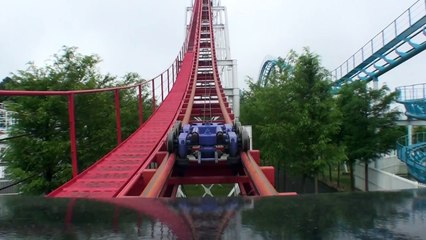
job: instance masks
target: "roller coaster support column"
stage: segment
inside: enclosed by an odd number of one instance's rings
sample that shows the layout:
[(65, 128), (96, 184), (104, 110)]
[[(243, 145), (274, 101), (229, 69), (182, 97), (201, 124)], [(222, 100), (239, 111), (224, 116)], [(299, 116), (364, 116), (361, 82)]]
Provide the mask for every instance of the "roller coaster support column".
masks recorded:
[(115, 89), (114, 91), (115, 101), (116, 117), (116, 121), (117, 137), (117, 144), (120, 144), (122, 140), (121, 126), (121, 122), (120, 103), (119, 89)]
[(169, 69), (167, 71), (167, 87), (169, 93), (170, 91), (170, 82)]
[(374, 90), (378, 90), (379, 88), (378, 83), (378, 79), (376, 78), (377, 79), (373, 79), (373, 88)]
[(161, 75), (161, 100), (163, 103), (164, 99), (164, 93), (163, 90), (164, 92), (163, 81), (164, 83), (163, 76), (163, 72)]
[(278, 193), (272, 185), (271, 183), (265, 176), (261, 170), (257, 165), (257, 164), (253, 159), (249, 153), (243, 152), (241, 155), (241, 159), (243, 163), (243, 164), (246, 168), (248, 174), (254, 185), (254, 186), (258, 192), (261, 196), (269, 196), (278, 195)]
[(155, 112), (156, 108), (156, 104), (155, 93), (155, 83), (153, 79), (152, 81), (152, 112)]
[(68, 97), (68, 106), (69, 114), (70, 134), (71, 153), (72, 163), (72, 173), (74, 179), (78, 174), (77, 155), (76, 138), (75, 117), (74, 96), (74, 94), (69, 94)]
[(235, 115), (238, 120), (240, 116), (240, 90), (238, 86), (237, 69), (237, 62), (236, 60), (232, 60), (233, 62), (232, 72), (233, 88), (233, 110)]
[(408, 125), (407, 128), (408, 141), (408, 145), (412, 145), (413, 134), (412, 133), (413, 127), (412, 125)]
[(168, 155), (165, 156), (161, 165), (160, 166), (156, 171), (152, 178), (149, 182), (145, 189), (140, 196), (146, 198), (156, 198), (160, 196), (161, 192), (161, 191), (166, 184), (167, 181), (170, 175), (164, 174), (161, 173), (170, 173), (172, 170), (175, 163), (175, 154), (171, 154), (170, 156)]
[(140, 127), (143, 123), (143, 109), (142, 92), (142, 87), (140, 84), (138, 87), (138, 99), (139, 111), (139, 115)]

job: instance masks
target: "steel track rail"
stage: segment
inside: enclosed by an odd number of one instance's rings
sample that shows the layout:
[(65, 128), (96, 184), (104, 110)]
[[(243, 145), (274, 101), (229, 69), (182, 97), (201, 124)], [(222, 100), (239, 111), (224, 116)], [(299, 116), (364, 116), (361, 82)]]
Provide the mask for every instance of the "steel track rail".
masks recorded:
[[(211, 184), (218, 183), (239, 183), (243, 195), (251, 195), (268, 196), (279, 195), (271, 183), (264, 173), (265, 169), (261, 168), (249, 152), (242, 152), (241, 156), (243, 168), (240, 171), (240, 176), (234, 176), (230, 173), (226, 173), (227, 166), (204, 166), (204, 169), (209, 169), (202, 171), (200, 166), (192, 165), (188, 168), (194, 168), (195, 175), (184, 177), (173, 177), (175, 158), (175, 154), (168, 154), (161, 163), (140, 196), (149, 198), (168, 197), (173, 197), (178, 185), (182, 184), (207, 183)], [(198, 79), (199, 67), (207, 65), (212, 66), (214, 87), (214, 91), (219, 102), (221, 118), (219, 122), (232, 123), (232, 117), (225, 103), (226, 102), (220, 82), (217, 67), (215, 48), (211, 6), (209, 1), (203, 0), (209, 4), (201, 4), (202, 0), (199, 0), (195, 2), (192, 20), (197, 20), (191, 24), (197, 30), (191, 29), (191, 32), (197, 34), (193, 38), (195, 42), (189, 45), (195, 46), (194, 51), (194, 60), (192, 74), (188, 89), (188, 93), (184, 103), (185, 108), (182, 120), (182, 124), (191, 124), (192, 120), (193, 107), (197, 90), (197, 82), (203, 79)], [(206, 49), (206, 44), (202, 45), (204, 49), (210, 50), (211, 56), (211, 64), (206, 64), (205, 59), (202, 65), (200, 56), (201, 42), (202, 34), (207, 34), (201, 30), (203, 21), (209, 20), (209, 47)], [(215, 172), (219, 171), (218, 175), (206, 176), (201, 175)], [(206, 6), (208, 13), (208, 18), (205, 18)], [(294, 193), (289, 193), (288, 195), (294, 195)], [(211, 109), (212, 104), (208, 105)], [(205, 103), (203, 107), (207, 107)]]
[[(153, 114), (136, 132), (97, 162), (65, 184), (48, 195), (52, 197), (114, 198), (122, 198), (143, 197), (148, 198), (175, 197), (179, 185), (183, 184), (218, 183), (237, 183), (242, 195), (253, 196), (264, 196), (281, 195), (273, 188), (274, 172), (273, 167), (260, 167), (260, 155), (258, 151), (241, 152), (241, 166), (232, 170), (226, 163), (214, 164), (189, 164), (185, 177), (179, 177), (176, 173), (175, 165), (176, 155), (167, 153), (165, 143), (167, 139), (167, 134), (178, 120), (185, 124), (190, 124), (198, 122), (212, 122), (232, 124), (234, 117), (227, 101), (219, 78), (214, 37), (211, 0), (195, 0), (190, 26), (184, 47), (184, 53), (176, 64), (176, 68), (180, 69), (173, 87), (161, 105)], [(48, 92), (37, 92), (17, 91), (9, 95), (61, 95), (88, 94), (112, 90), (110, 89), (95, 90)], [(119, 88), (122, 89), (129, 88), (133, 86)], [(292, 192), (285, 195), (293, 195)]]

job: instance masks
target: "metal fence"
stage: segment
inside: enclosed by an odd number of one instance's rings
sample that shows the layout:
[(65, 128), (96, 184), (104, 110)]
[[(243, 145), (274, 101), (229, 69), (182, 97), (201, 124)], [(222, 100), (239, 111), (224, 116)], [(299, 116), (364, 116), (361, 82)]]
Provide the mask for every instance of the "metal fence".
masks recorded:
[[(19, 186), (17, 185), (12, 186), (11, 185), (13, 184), (13, 182), (9, 180), (0, 180), (0, 195), (18, 194), (19, 192)], [(10, 186), (10, 187), (7, 186)]]
[(417, 100), (426, 99), (426, 84), (422, 83), (424, 84), (417, 84), (399, 87), (396, 89), (399, 95), (398, 97), (398, 101), (404, 101)]

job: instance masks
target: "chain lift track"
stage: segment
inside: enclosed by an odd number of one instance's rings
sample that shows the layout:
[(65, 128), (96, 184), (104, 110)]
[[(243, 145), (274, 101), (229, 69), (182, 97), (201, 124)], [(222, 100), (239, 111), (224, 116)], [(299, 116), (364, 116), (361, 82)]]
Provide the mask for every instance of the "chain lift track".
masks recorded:
[[(133, 86), (106, 89), (75, 91), (0, 91), (0, 95), (17, 96), (68, 96), (69, 104), (70, 130), (73, 178), (66, 183), (50, 193), (48, 197), (97, 198), (127, 198), (144, 197), (149, 198), (176, 197), (184, 184), (235, 184), (239, 195), (248, 196), (294, 195), (296, 193), (287, 193), (279, 194), (274, 187), (274, 167), (260, 167), (260, 152), (249, 150), (250, 139), (245, 129), (235, 120), (219, 78), (213, 26), (212, 0), (194, 0), (191, 20), (184, 47), (172, 67), (158, 76), (161, 81), (161, 94), (156, 93), (155, 79)], [(115, 95), (117, 122), (117, 134), (118, 146), (84, 171), (78, 174), (74, 122), (74, 95), (103, 92), (112, 90)], [(139, 87), (139, 105), (141, 105), (141, 86), (152, 83), (152, 94), (154, 113), (145, 123), (141, 122), (141, 127), (122, 143), (121, 139), (119, 101), (119, 91), (123, 89)], [(169, 75), (172, 75), (173, 84), (170, 89)], [(164, 80), (168, 92), (164, 95)], [(140, 118), (143, 113), (140, 108)]]

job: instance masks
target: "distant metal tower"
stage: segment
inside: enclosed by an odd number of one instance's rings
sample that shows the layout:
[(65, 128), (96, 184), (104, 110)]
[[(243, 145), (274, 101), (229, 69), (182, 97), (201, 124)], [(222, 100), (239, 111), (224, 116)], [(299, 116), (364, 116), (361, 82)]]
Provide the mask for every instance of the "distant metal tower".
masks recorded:
[[(240, 90), (238, 86), (237, 69), (237, 60), (231, 58), (229, 35), (228, 24), (228, 17), (226, 7), (221, 6), (221, 0), (213, 0), (213, 5), (212, 9), (213, 13), (213, 21), (214, 37), (219, 75), (225, 94), (236, 118), (239, 118), (240, 114)], [(186, 17), (186, 30), (188, 31), (192, 13), (192, 7), (188, 7)]]

